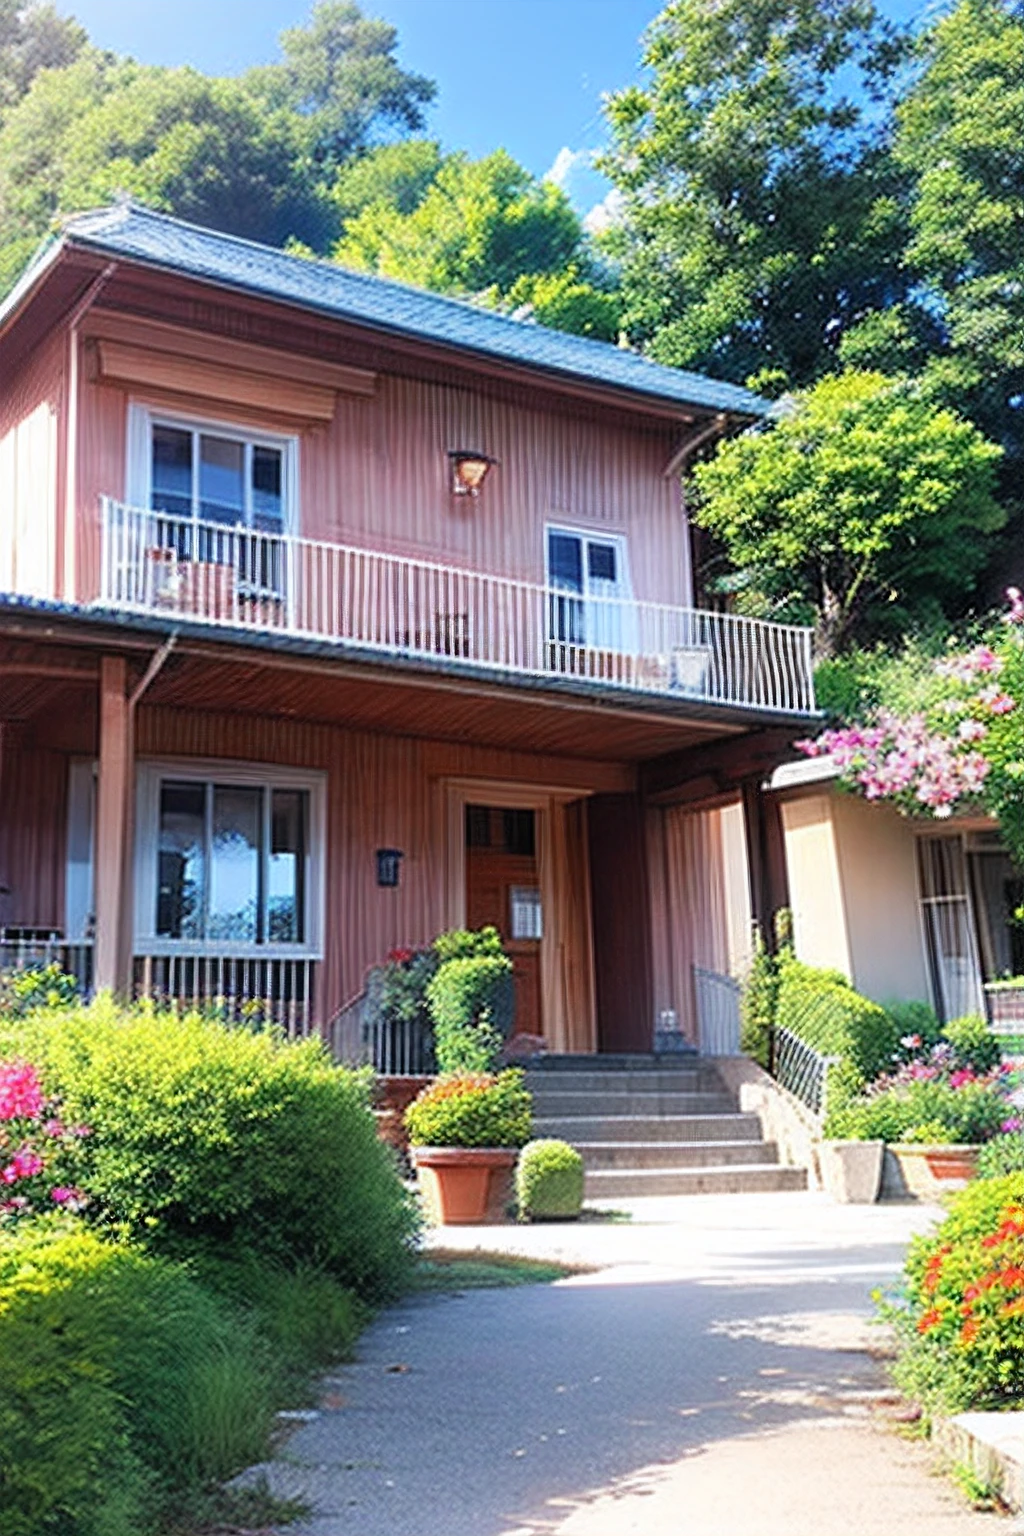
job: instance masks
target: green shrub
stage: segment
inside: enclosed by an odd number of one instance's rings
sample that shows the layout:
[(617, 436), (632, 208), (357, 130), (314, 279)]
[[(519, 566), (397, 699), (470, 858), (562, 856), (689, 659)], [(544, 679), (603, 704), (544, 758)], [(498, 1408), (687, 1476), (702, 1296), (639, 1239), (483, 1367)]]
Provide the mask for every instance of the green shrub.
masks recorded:
[[(942, 1026), (932, 1005), (922, 1000), (900, 1000), (885, 1003), (885, 1011), (892, 1022), (898, 1044), (907, 1039), (915, 1039), (921, 1043), (909, 1049), (913, 1053), (928, 1050), (942, 1039)], [(901, 1055), (907, 1054), (902, 1050)]]
[(455, 1072), (493, 1072), (497, 1066), (504, 1039), (511, 1028), (514, 1016), (514, 990), (512, 962), (501, 953), (458, 957), (445, 960), (427, 986), (426, 995), (434, 1023), (435, 1051), (439, 1071), (444, 1074)]
[(498, 1074), (469, 1074), (444, 1077), (427, 1086), (406, 1110), (405, 1121), (413, 1145), (427, 1146), (498, 1147), (520, 1147), (529, 1141), (532, 1128), (532, 1101), (521, 1070), (509, 1069)]
[(1024, 1172), (1018, 1171), (1004, 1177), (974, 1180), (951, 1200), (949, 1215), (936, 1231), (913, 1239), (898, 1292), (882, 1303), (882, 1314), (895, 1326), (900, 1350), (893, 1374), (902, 1390), (923, 1404), (929, 1413), (1017, 1406), (1024, 1391)]
[(584, 1165), (580, 1153), (567, 1143), (556, 1139), (537, 1139), (526, 1144), (520, 1153), (516, 1171), (516, 1191), (519, 1214), (528, 1218), (569, 1219), (577, 1217), (582, 1207), (584, 1184)]
[(978, 1175), (983, 1178), (992, 1178), (1017, 1173), (1024, 1173), (1024, 1131), (1018, 1130), (1003, 1133), (994, 1137), (981, 1148), (978, 1159)]
[(66, 973), (56, 963), (32, 965), (0, 974), (0, 1014), (12, 1017), (21, 1017), (35, 1010), (45, 1008), (57, 1010), (72, 1006), (79, 998), (78, 983), (74, 977)]
[(440, 966), (452, 960), (485, 956), (500, 957), (505, 953), (498, 929), (490, 925), (477, 930), (455, 929), (444, 932), (434, 939), (432, 948)]
[(882, 1007), (857, 993), (840, 973), (815, 969), (787, 956), (780, 965), (776, 1024), (792, 1032), (823, 1055), (839, 1057), (839, 1063), (829, 1075), (829, 1092), (832, 1103), (841, 1103), (893, 1065), (899, 1038), (893, 1018)]
[(767, 949), (759, 929), (755, 936), (754, 956), (742, 991), (740, 1005), (741, 1027), (741, 1049), (767, 1070), (770, 1057), (770, 1037), (775, 1021), (779, 981), (777, 960)]
[(826, 1123), (826, 1135), (831, 1138), (850, 1139), (881, 1139), (889, 1143), (904, 1141), (912, 1131), (915, 1141), (962, 1143), (984, 1142), (996, 1134), (1007, 1117), (1007, 1100), (997, 1090), (982, 1083), (967, 1083), (955, 1088), (945, 1081), (918, 1080), (836, 1105), (829, 1114)]
[(414, 1216), (391, 1153), (377, 1138), (366, 1075), (335, 1068), (317, 1040), (289, 1043), (270, 1034), (239, 1031), (200, 1017), (118, 1009), (108, 998), (58, 1016), (35, 1014), (16, 1027), (17, 1052), (37, 1061), (48, 1090), (59, 1094), (67, 1121), (91, 1126), (91, 1134), (81, 1142), (76, 1180), (91, 1196), (90, 1216), (170, 1254), (248, 1248), (286, 1268), (318, 1266), (365, 1298), (376, 1299), (396, 1294), (408, 1271)]
[(1001, 1043), (990, 1029), (986, 1020), (977, 1015), (967, 1015), (949, 1022), (942, 1030), (943, 1037), (953, 1046), (958, 1066), (980, 1073), (988, 1072), (1000, 1064), (1001, 1058)]
[(208, 1481), (222, 1479), (265, 1454), (273, 1414), (266, 1355), (251, 1324), (203, 1290), (182, 1267), (106, 1239), (65, 1219), (28, 1223), (0, 1236), (0, 1536), (32, 1536), (49, 1530), (64, 1536), (138, 1536), (153, 1529), (184, 1495)]

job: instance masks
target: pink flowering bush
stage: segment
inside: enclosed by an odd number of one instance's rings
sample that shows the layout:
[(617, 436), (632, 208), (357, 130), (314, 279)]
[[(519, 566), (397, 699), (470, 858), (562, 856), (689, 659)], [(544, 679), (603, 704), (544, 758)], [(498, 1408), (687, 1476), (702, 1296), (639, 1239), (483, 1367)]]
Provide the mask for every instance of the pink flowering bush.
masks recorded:
[(54, 1180), (58, 1169), (65, 1165), (77, 1142), (88, 1132), (86, 1127), (66, 1127), (61, 1120), (57, 1103), (45, 1097), (37, 1071), (30, 1063), (20, 1060), (0, 1060), (0, 1225), (59, 1206), (74, 1211), (85, 1205), (84, 1191), (63, 1179)]
[(901, 713), (882, 706), (866, 721), (831, 729), (799, 746), (810, 756), (829, 755), (847, 783), (871, 800), (889, 800), (907, 814), (929, 814), (942, 818), (960, 808), (979, 807), (996, 817), (1018, 862), (1024, 864), (1024, 598), (1016, 588), (1010, 588), (1006, 614), (986, 640), (932, 661), (928, 675), (921, 681), (919, 708)]

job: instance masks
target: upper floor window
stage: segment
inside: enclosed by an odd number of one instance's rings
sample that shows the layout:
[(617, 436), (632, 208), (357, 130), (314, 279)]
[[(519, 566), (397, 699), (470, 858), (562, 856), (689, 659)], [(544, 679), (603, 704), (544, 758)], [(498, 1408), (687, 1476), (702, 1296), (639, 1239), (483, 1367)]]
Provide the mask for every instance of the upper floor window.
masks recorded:
[(635, 617), (627, 568), (625, 539), (616, 535), (598, 535), (582, 530), (549, 527), (547, 534), (547, 579), (553, 592), (549, 600), (549, 627), (552, 640), (616, 650), (631, 649), (635, 638)]
[(171, 517), (249, 528), (259, 532), (284, 533), (294, 522), (296, 439), (176, 418), (133, 404), (129, 436), (129, 500)]

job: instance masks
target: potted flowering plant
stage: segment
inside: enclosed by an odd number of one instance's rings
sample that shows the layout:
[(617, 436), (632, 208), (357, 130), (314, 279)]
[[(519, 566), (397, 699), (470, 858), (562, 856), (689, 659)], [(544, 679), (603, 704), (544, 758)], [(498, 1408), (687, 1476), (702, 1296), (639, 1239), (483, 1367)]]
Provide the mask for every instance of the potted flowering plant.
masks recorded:
[(518, 1149), (530, 1140), (532, 1128), (532, 1101), (521, 1070), (509, 1069), (496, 1073), (458, 1073), (440, 1078), (423, 1090), (406, 1111), (405, 1118), (419, 1185), (429, 1219), (438, 1224), (472, 1224), (503, 1219), (511, 1193), (512, 1174)]

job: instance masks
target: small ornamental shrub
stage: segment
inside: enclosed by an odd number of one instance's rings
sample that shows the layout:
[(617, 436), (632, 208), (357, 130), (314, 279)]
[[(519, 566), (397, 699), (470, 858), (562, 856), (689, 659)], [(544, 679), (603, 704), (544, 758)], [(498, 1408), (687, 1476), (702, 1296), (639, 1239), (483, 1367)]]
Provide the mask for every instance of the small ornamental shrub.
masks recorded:
[(455, 1072), (494, 1072), (505, 1040), (513, 1025), (515, 999), (512, 962), (501, 952), (454, 957), (444, 961), (427, 987), (427, 998), (434, 1024), (435, 1052), (439, 1071), (445, 1074)]
[(884, 1078), (867, 1095), (834, 1107), (827, 1119), (826, 1136), (842, 1139), (880, 1139), (889, 1143), (909, 1141), (921, 1143), (983, 1143), (999, 1132), (1008, 1115), (1008, 1102), (1004, 1092), (986, 1081), (966, 1081), (955, 1086), (946, 1080), (915, 1080), (886, 1087)]
[(1024, 1127), (1018, 1119), (1003, 1124), (1016, 1124), (1018, 1128), (1007, 1130), (993, 1138), (981, 1148), (978, 1158), (978, 1175), (982, 1178), (992, 1178), (1014, 1173), (1024, 1173)]
[(412, 1145), (423, 1146), (495, 1147), (518, 1148), (530, 1140), (532, 1126), (532, 1101), (520, 1069), (508, 1069), (497, 1074), (467, 1074), (444, 1077), (427, 1086), (406, 1110), (405, 1121)]
[(923, 1051), (928, 1053), (942, 1038), (942, 1026), (932, 1005), (922, 1000), (908, 1000), (885, 1003), (885, 1010), (891, 1021), (897, 1038), (896, 1062), (912, 1059)]
[(894, 1325), (901, 1348), (894, 1373), (900, 1388), (932, 1413), (1017, 1406), (1024, 1392), (1024, 1171), (1002, 1177), (976, 1180), (951, 1200), (949, 1216), (934, 1233), (913, 1239), (899, 1290), (882, 1303), (882, 1314)]
[(988, 1072), (997, 1067), (1001, 1060), (1001, 1045), (999, 1040), (991, 1031), (985, 1019), (976, 1015), (968, 1015), (949, 1022), (942, 1031), (943, 1037), (952, 1046), (957, 1067), (969, 1069), (980, 1074)]
[(743, 988), (740, 1001), (741, 1050), (767, 1070), (769, 1064), (771, 1031), (775, 1022), (779, 980), (777, 959), (768, 951), (759, 929), (755, 935), (754, 955)]
[(391, 1154), (377, 1139), (366, 1075), (335, 1068), (318, 1040), (287, 1042), (270, 1033), (237, 1030), (198, 1016), (123, 1009), (104, 998), (86, 1008), (32, 1016), (15, 1026), (21, 1051), (37, 1063), (47, 1091), (59, 1094), (67, 1123), (87, 1125), (92, 1133), (78, 1144), (74, 1177), (90, 1198), (89, 1217), (171, 1255), (249, 1249), (286, 1268), (316, 1266), (370, 1300), (396, 1294), (408, 1270), (414, 1217)]
[(72, 1006), (79, 999), (79, 988), (76, 979), (62, 970), (59, 965), (52, 963), (45, 965), (33, 965), (0, 974), (0, 1014), (10, 1017), (20, 1017), (37, 1009), (46, 1008), (58, 1010)]
[(566, 1142), (555, 1139), (539, 1139), (528, 1143), (521, 1151), (516, 1168), (516, 1189), (518, 1208), (521, 1216), (534, 1219), (572, 1219), (578, 1216), (582, 1207), (584, 1184), (584, 1165), (580, 1153)]

